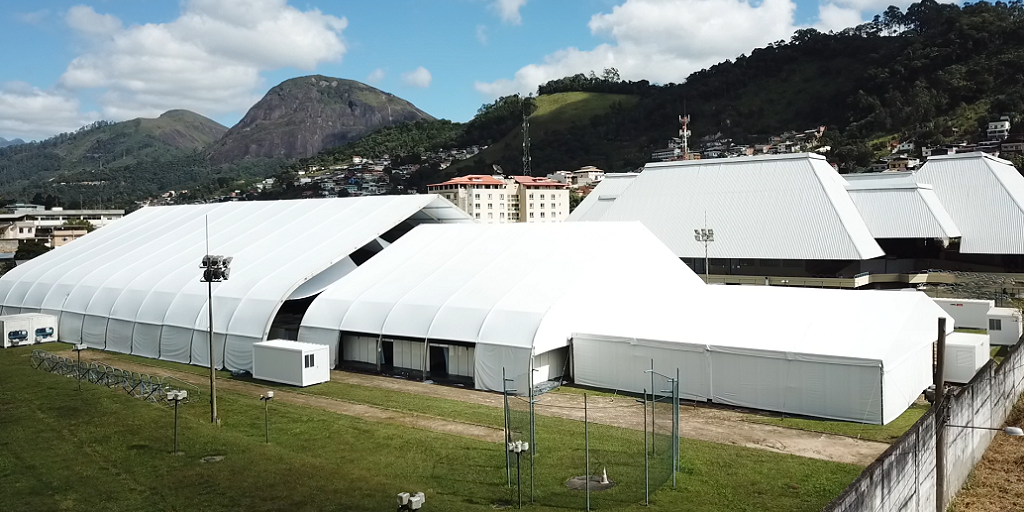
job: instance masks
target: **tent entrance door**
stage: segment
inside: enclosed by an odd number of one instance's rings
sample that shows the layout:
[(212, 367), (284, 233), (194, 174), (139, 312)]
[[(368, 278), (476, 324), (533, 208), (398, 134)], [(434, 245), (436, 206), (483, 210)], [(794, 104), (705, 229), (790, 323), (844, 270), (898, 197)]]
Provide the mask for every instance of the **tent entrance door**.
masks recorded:
[(394, 345), (392, 341), (388, 340), (383, 340), (381, 343), (381, 369), (382, 373), (392, 373), (394, 369)]
[(449, 349), (445, 346), (429, 346), (429, 370), (431, 377), (444, 379), (449, 377), (448, 368), (448, 361)]

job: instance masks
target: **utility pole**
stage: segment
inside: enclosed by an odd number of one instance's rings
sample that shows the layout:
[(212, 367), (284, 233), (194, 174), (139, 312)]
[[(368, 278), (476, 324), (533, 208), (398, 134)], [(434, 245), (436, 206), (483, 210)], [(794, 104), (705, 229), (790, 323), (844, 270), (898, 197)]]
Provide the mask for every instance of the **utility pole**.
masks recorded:
[(945, 438), (944, 434), (945, 420), (945, 406), (944, 371), (946, 324), (946, 318), (941, 316), (938, 320), (938, 331), (936, 353), (936, 368), (934, 374), (934, 382), (935, 390), (933, 406), (935, 413), (935, 432), (936, 502), (936, 512), (945, 512), (944, 502), (945, 490)]
[(216, 391), (216, 376), (214, 350), (214, 317), (212, 309), (212, 283), (229, 280), (230, 264), (233, 258), (209, 254), (209, 229), (207, 216), (206, 221), (206, 243), (207, 253), (202, 259), (200, 268), (204, 269), (201, 282), (206, 282), (208, 286), (209, 354), (210, 388), (211, 422), (219, 426), (220, 422), (217, 410)]

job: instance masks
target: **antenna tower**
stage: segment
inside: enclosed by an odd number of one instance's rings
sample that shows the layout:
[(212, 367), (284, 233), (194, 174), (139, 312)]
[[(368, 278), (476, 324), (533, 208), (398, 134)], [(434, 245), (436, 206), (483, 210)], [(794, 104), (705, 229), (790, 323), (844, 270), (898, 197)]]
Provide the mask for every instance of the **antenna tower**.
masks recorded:
[(691, 133), (688, 128), (688, 124), (690, 120), (690, 115), (680, 115), (679, 120), (681, 127), (679, 132), (682, 145), (682, 153), (684, 161), (689, 159), (688, 152), (688, 138)]
[(526, 176), (532, 176), (532, 161), (530, 155), (529, 119), (526, 110), (526, 104), (524, 100), (523, 107), (523, 122), (522, 126), (523, 138), (523, 174)]

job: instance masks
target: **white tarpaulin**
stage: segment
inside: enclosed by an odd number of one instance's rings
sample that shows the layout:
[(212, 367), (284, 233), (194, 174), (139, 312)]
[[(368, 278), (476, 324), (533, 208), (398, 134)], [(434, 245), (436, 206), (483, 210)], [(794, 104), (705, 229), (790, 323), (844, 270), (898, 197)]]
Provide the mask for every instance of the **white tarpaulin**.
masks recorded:
[[(403, 222), (472, 222), (465, 214), (434, 194), (336, 199), (226, 203), (145, 208), (71, 243), (24, 263), (0, 278), (0, 299), (4, 313), (39, 311), (59, 316), (60, 340), (175, 361), (205, 365), (209, 362), (207, 285), (201, 282), (200, 259), (208, 253), (233, 256), (229, 281), (213, 284), (215, 364), (233, 369), (251, 369), (252, 344), (264, 340), (280, 305), (298, 290), (313, 294), (354, 268), (348, 256)], [(209, 251), (205, 234), (207, 219), (209, 223)], [(324, 272), (329, 279), (316, 278)]]
[[(300, 341), (329, 344), (335, 359), (341, 332), (445, 342), (475, 343), (475, 379), (478, 389), (501, 389), (501, 370), (504, 366), (526, 372), (530, 357), (566, 346), (569, 334), (583, 326), (577, 322), (595, 312), (614, 313), (620, 304), (641, 297), (651, 301), (687, 289), (704, 287), (703, 282), (639, 222), (627, 223), (582, 223), (420, 226), (316, 298), (304, 316), (299, 333)], [(610, 316), (629, 322), (616, 313)]]
[[(579, 384), (640, 393), (647, 382), (642, 370), (650, 368), (652, 358), (657, 371), (670, 375), (681, 370), (681, 394), (685, 397), (758, 409), (868, 423), (888, 423), (903, 413), (932, 381), (932, 346), (937, 334), (937, 318), (949, 316), (923, 293), (911, 293), (766, 287), (710, 286), (696, 292), (679, 293), (669, 300), (624, 303), (615, 316), (631, 318), (627, 324), (597, 316), (587, 321), (592, 330), (573, 334), (574, 377)], [(953, 331), (953, 320), (947, 320), (947, 330)]]

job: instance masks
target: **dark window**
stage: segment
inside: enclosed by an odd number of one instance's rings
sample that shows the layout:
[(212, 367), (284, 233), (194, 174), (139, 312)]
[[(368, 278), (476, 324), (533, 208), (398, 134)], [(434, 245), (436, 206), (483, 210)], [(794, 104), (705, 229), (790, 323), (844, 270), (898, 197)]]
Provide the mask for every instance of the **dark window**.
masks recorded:
[(989, 330), (992, 331), (996, 331), (1001, 330), (1001, 319), (989, 319)]
[(308, 354), (304, 356), (304, 367), (306, 368), (310, 368), (314, 366), (315, 365), (314, 360), (314, 354)]

